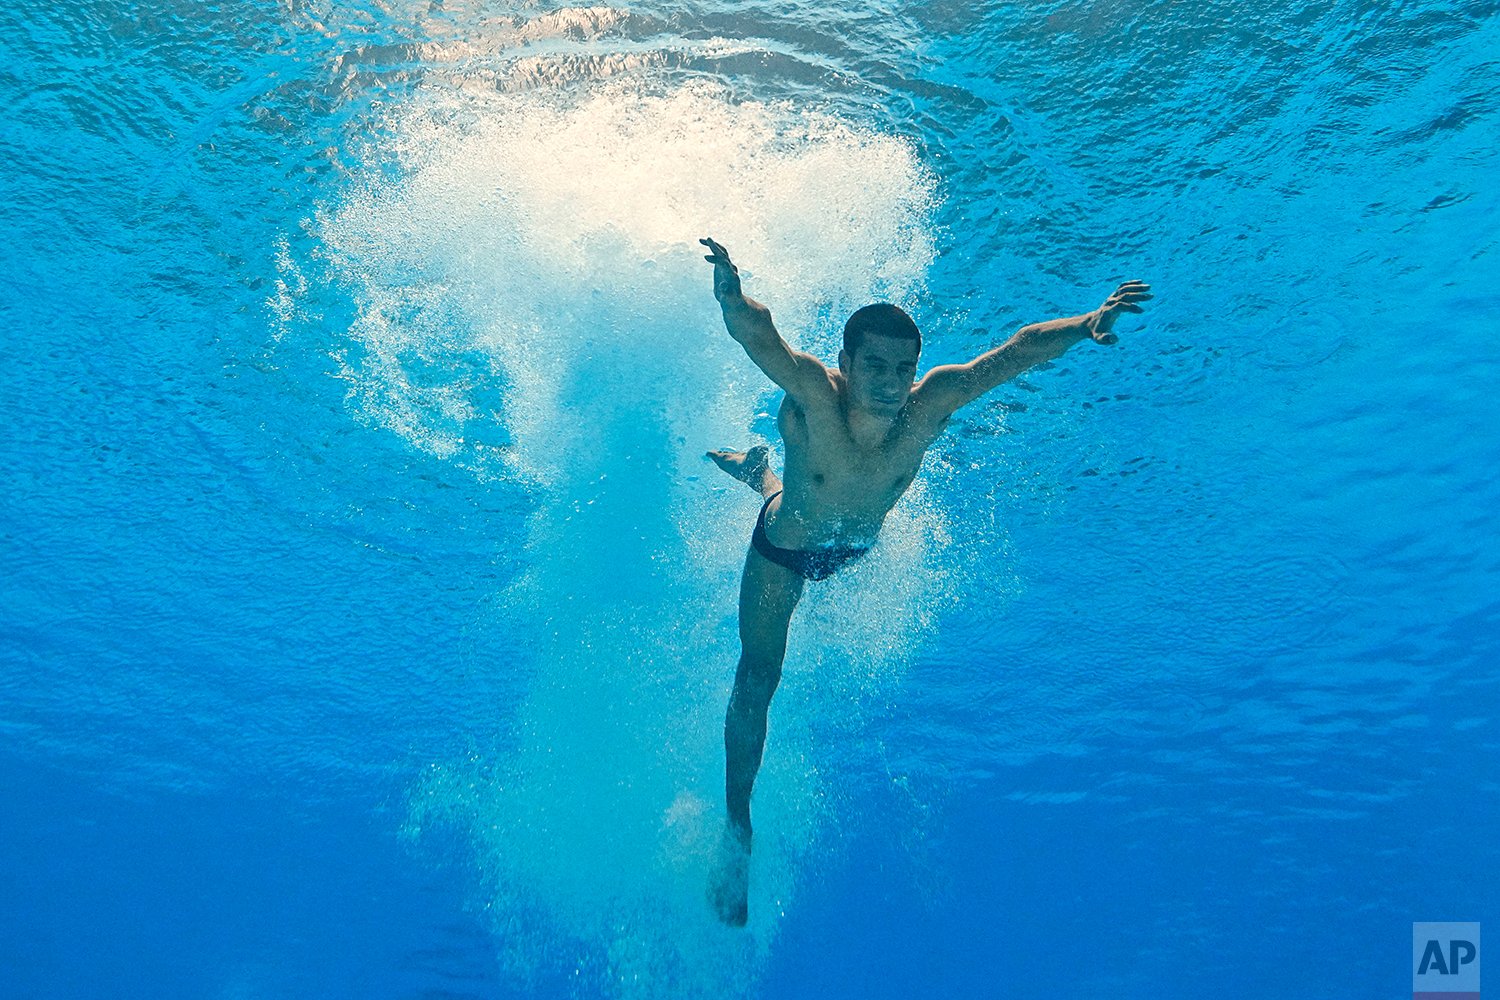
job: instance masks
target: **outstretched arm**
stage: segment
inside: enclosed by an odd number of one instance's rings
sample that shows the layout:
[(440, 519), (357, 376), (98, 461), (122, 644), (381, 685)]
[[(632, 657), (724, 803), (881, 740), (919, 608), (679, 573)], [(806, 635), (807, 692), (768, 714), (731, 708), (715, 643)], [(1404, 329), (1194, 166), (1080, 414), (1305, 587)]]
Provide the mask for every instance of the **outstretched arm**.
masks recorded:
[(783, 340), (772, 321), (769, 309), (743, 294), (737, 268), (731, 261), (725, 248), (709, 237), (699, 241), (713, 252), (704, 258), (714, 265), (714, 294), (720, 305), (725, 325), (731, 337), (742, 346), (752, 361), (774, 382), (804, 407), (837, 399), (828, 369), (815, 357), (792, 348)]
[(938, 366), (930, 371), (913, 390), (913, 400), (945, 417), (1005, 382), (1040, 363), (1056, 359), (1074, 345), (1087, 339), (1107, 345), (1118, 341), (1112, 330), (1115, 321), (1122, 312), (1141, 313), (1140, 303), (1151, 298), (1150, 286), (1140, 281), (1130, 281), (1121, 285), (1098, 309), (1086, 314), (1025, 326), (1004, 343), (966, 364)]

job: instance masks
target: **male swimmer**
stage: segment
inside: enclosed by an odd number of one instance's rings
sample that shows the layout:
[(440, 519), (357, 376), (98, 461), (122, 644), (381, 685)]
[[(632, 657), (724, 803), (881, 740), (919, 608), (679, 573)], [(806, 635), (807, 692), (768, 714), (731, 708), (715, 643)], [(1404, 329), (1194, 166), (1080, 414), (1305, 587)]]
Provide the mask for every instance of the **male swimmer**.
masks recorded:
[(1142, 313), (1141, 302), (1151, 298), (1147, 283), (1126, 281), (1094, 312), (1025, 326), (1004, 343), (965, 364), (936, 366), (915, 382), (922, 336), (912, 319), (896, 305), (874, 304), (856, 310), (846, 323), (836, 370), (787, 344), (774, 326), (769, 309), (743, 295), (738, 271), (722, 244), (703, 238), (714, 268), (714, 290), (728, 332), (762, 371), (786, 393), (777, 418), (786, 453), (782, 479), (771, 470), (765, 445), (744, 452), (716, 451), (707, 456), (764, 498), (743, 570), (739, 600), (740, 657), (725, 722), (727, 826), (709, 896), (721, 920), (736, 927), (746, 924), (748, 872), (752, 841), (750, 798), (766, 740), (768, 707), (780, 679), (790, 619), (808, 580), (822, 580), (867, 553), (890, 510), (915, 478), (924, 455), (956, 411), (1033, 366), (1057, 358), (1078, 342), (1116, 343), (1112, 328), (1120, 313)]

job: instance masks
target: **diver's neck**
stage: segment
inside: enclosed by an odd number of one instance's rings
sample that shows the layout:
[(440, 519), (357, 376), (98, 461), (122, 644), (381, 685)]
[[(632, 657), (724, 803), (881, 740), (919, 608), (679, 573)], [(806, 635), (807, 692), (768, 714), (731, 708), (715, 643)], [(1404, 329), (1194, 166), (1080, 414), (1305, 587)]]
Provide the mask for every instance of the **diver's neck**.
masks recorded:
[(865, 447), (876, 447), (886, 440), (895, 424), (899, 414), (885, 415), (858, 407), (846, 400), (845, 411), (846, 423), (851, 437), (858, 446)]

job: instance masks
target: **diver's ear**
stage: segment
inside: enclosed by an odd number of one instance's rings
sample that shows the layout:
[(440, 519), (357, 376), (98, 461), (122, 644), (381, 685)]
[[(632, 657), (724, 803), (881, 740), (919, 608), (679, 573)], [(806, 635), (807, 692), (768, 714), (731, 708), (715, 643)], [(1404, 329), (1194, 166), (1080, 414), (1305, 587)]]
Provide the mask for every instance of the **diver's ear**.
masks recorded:
[(852, 367), (852, 359), (847, 350), (840, 349), (838, 363), (840, 371), (846, 376), (848, 376)]

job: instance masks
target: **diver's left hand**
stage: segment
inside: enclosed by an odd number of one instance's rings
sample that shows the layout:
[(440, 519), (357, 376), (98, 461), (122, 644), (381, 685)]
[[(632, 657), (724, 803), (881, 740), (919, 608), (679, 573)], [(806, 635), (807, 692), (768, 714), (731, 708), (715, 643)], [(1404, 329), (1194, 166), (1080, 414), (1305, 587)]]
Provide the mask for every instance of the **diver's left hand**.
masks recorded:
[(1150, 286), (1143, 281), (1133, 280), (1121, 284), (1099, 309), (1095, 311), (1088, 323), (1090, 337), (1098, 343), (1107, 345), (1117, 343), (1118, 337), (1111, 332), (1114, 323), (1121, 312), (1141, 313), (1145, 310), (1137, 303), (1151, 299)]

